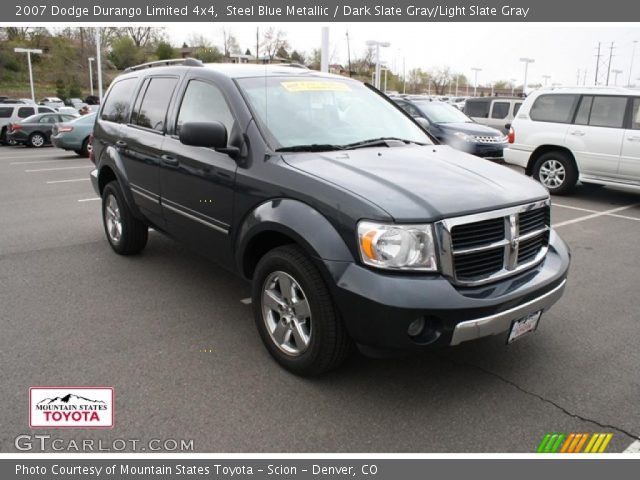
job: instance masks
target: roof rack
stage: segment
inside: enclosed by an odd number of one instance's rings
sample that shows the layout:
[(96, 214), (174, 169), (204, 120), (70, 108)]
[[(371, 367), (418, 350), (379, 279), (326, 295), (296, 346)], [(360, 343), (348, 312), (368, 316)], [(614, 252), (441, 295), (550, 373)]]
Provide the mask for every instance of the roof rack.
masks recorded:
[(163, 60), (150, 62), (126, 68), (124, 72), (128, 72), (140, 70), (148, 68), (164, 66), (182, 65), (183, 66), (202, 67), (203, 63), (199, 60), (191, 57), (186, 58)]

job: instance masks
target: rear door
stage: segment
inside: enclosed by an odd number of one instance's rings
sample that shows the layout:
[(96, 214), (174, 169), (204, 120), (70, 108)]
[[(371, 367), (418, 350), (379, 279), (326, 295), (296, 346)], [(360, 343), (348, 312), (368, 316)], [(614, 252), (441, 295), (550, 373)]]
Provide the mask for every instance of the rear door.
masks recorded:
[(160, 170), (163, 212), (169, 233), (187, 242), (194, 248), (224, 265), (232, 265), (231, 242), (229, 232), (232, 223), (235, 180), (237, 163), (228, 155), (209, 148), (183, 145), (179, 139), (181, 125), (190, 122), (209, 122), (218, 121), (224, 124), (231, 140), (239, 135), (239, 128), (231, 109), (221, 89), (211, 81), (195, 77), (190, 78), (178, 102), (172, 134), (167, 136), (164, 146), (165, 155)]
[(167, 113), (174, 90), (178, 83), (179, 77), (175, 76), (151, 76), (144, 79), (134, 102), (130, 122), (123, 126), (116, 147), (120, 153), (136, 203), (148, 219), (156, 225), (162, 225), (162, 215), (160, 203), (160, 174), (159, 169), (161, 158), (163, 154)]
[(566, 145), (574, 154), (580, 173), (602, 177), (617, 177), (619, 168), (622, 145), (625, 132), (624, 124), (628, 98), (624, 96), (592, 95), (585, 95), (581, 98), (574, 122), (567, 131)]
[(510, 113), (512, 102), (508, 100), (494, 100), (491, 105), (489, 117), (486, 122), (487, 125), (506, 133), (507, 131), (505, 125), (510, 122)]
[(630, 121), (627, 128), (624, 133), (621, 158), (620, 163), (619, 174), (622, 180), (628, 180), (632, 182), (640, 183), (640, 97), (633, 97), (631, 100), (631, 108)]

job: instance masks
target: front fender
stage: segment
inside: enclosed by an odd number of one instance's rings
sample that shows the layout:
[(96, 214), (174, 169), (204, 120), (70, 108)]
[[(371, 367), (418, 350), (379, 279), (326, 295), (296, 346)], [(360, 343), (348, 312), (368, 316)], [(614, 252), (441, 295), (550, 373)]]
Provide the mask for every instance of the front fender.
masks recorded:
[(100, 176), (103, 172), (105, 167), (109, 167), (114, 173), (119, 183), (127, 204), (135, 217), (142, 220), (144, 218), (137, 206), (134, 200), (124, 165), (119, 153), (116, 148), (112, 146), (108, 146), (103, 150), (97, 163), (98, 175), (98, 180), (100, 184)]
[(244, 271), (244, 264), (245, 254), (254, 239), (264, 232), (277, 232), (290, 237), (306, 250), (309, 255), (318, 259), (339, 262), (353, 262), (354, 258), (342, 238), (332, 224), (319, 212), (303, 202), (291, 199), (272, 199), (258, 206), (246, 216), (239, 229), (236, 240), (236, 260), (241, 272)]

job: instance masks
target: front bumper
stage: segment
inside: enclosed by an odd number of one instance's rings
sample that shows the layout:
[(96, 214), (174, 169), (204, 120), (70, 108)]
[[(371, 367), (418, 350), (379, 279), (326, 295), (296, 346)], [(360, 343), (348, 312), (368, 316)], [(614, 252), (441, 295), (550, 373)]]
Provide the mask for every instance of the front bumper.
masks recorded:
[[(324, 262), (334, 278), (333, 294), (349, 334), (358, 343), (372, 347), (407, 350), (451, 345), (491, 335), (506, 333), (510, 328), (512, 321), (541, 310), (546, 311), (560, 298), (564, 290), (570, 262), (569, 247), (552, 231), (548, 252), (544, 260), (532, 269), (494, 283), (476, 287), (456, 287), (440, 275), (397, 275), (363, 267), (354, 263)], [(425, 319), (425, 328), (418, 337), (409, 337), (408, 326), (419, 318)]]
[(25, 144), (27, 141), (29, 136), (22, 131), (20, 130), (14, 130), (16, 131), (8, 132), (7, 135), (7, 139), (11, 140), (19, 144)]

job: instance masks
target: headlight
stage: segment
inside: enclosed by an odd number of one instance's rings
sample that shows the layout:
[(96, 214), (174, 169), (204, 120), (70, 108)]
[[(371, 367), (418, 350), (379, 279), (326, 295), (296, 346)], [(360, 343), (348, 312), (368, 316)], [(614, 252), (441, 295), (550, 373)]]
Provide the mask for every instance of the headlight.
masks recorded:
[(432, 224), (414, 225), (379, 224), (367, 221), (361, 221), (358, 225), (358, 240), (361, 259), (365, 264), (386, 269), (432, 271), (437, 271), (437, 266)]
[(475, 137), (471, 135), (466, 134), (462, 132), (455, 132), (454, 135), (462, 140), (466, 142), (474, 143), (478, 143)]

